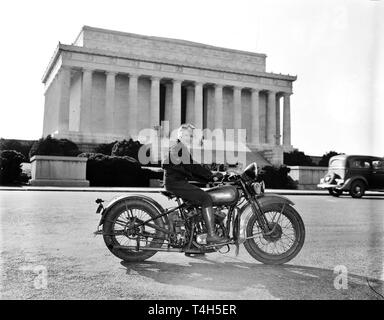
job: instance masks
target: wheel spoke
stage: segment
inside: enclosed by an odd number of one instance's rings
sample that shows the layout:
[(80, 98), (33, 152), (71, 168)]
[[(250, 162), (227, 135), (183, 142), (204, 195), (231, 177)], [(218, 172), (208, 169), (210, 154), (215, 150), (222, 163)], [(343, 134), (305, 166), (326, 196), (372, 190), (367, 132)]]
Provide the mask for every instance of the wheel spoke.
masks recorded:
[(126, 208), (117, 217), (114, 222), (113, 229), (114, 237), (116, 241), (119, 245), (128, 246), (137, 246), (137, 237), (140, 237), (139, 241), (141, 247), (150, 246), (152, 242), (156, 242), (157, 231), (154, 228), (141, 223), (147, 220), (151, 219), (151, 215), (145, 211), (141, 209), (137, 208)]
[(286, 213), (275, 210), (273, 211), (268, 211), (264, 213), (267, 221), (271, 227), (274, 231), (271, 235), (267, 236), (263, 236), (261, 229), (256, 220), (252, 232), (252, 236), (259, 234), (259, 236), (251, 238), (260, 250), (271, 255), (280, 255), (290, 250), (294, 244), (296, 240), (296, 231), (294, 226), (290, 220), (285, 214)]

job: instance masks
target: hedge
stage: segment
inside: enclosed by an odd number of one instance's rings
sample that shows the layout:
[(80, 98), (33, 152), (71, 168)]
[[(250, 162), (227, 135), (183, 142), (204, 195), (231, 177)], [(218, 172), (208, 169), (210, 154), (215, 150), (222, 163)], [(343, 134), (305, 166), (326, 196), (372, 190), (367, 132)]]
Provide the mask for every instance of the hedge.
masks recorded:
[(3, 150), (0, 154), (0, 184), (3, 185), (20, 184), (22, 181), (22, 175), (21, 163), (24, 162), (25, 158), (21, 153), (14, 150)]
[(266, 188), (271, 189), (297, 189), (297, 184), (288, 174), (291, 169), (284, 165), (280, 166), (265, 166), (259, 171), (257, 181), (264, 181)]
[(114, 144), (111, 152), (111, 156), (128, 156), (138, 160), (138, 156), (139, 150), (142, 145), (139, 141), (134, 141), (130, 138), (129, 141), (125, 140), (119, 141)]
[(140, 164), (135, 160), (130, 157), (109, 156), (99, 153), (83, 153), (78, 156), (87, 158), (86, 179), (90, 181), (90, 186), (133, 187), (149, 187), (149, 178), (157, 177), (156, 173), (147, 169), (142, 169)]
[(62, 156), (76, 156), (81, 153), (77, 145), (73, 142), (67, 139), (58, 139), (52, 138), (49, 134), (46, 138), (42, 138), (37, 141), (33, 144), (29, 153), (30, 158), (35, 155), (41, 155)]
[(285, 157), (283, 161), (285, 165), (296, 166), (316, 166), (316, 165), (312, 160), (310, 156), (305, 155), (305, 153), (297, 150), (288, 153), (284, 153), (283, 157)]

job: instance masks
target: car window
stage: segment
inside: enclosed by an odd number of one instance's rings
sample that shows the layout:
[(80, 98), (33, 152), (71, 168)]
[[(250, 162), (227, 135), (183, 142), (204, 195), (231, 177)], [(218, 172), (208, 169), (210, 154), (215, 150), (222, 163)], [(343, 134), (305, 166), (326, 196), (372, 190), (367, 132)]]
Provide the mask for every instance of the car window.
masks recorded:
[(384, 170), (384, 160), (374, 160), (373, 162), (372, 160), (372, 165), (375, 170)]
[(352, 162), (351, 160), (350, 166), (351, 168), (355, 168), (366, 169), (370, 168), (370, 162), (365, 160), (353, 160)]

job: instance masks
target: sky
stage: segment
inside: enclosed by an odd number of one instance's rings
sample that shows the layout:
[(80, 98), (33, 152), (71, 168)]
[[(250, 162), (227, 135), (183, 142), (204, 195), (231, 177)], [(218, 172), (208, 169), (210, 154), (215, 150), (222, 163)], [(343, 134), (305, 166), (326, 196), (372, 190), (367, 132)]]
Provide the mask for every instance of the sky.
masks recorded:
[(309, 155), (321, 155), (331, 150), (338, 152), (384, 156), (384, 0), (265, 0), (196, 0), (192, 1), (178, 0), (143, 0), (137, 1), (125, 0), (93, 1), (83, 0), (50, 1), (39, 0), (29, 1), (2, 1), (0, 13), (0, 94), (0, 137), (19, 139), (37, 139), (41, 137), (43, 128), (44, 88), (41, 78), (58, 43), (72, 44), (83, 25), (148, 35), (188, 40), (218, 46), (267, 54), (267, 72), (297, 75), (291, 99), (292, 145)]

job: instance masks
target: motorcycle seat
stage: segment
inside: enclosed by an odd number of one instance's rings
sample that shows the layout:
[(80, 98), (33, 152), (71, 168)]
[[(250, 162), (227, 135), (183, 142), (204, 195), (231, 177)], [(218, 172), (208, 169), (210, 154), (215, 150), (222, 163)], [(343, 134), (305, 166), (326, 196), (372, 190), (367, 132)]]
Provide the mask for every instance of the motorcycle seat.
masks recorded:
[(160, 193), (169, 198), (170, 199), (172, 199), (176, 197), (176, 195), (169, 191), (161, 191)]

